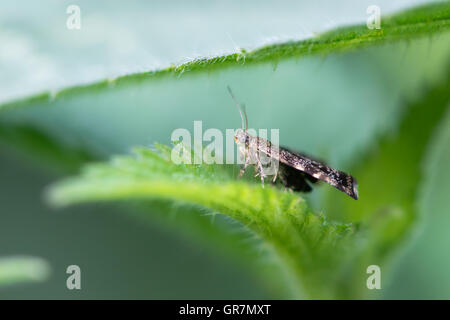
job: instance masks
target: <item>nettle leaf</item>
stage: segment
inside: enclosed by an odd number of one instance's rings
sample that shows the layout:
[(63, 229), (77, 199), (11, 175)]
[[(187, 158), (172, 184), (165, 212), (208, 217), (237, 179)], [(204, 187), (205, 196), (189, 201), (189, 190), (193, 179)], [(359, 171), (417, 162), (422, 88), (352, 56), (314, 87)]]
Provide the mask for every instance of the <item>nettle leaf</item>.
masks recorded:
[[(450, 256), (442, 253), (447, 252), (450, 239), (450, 234), (448, 230), (450, 223), (450, 217), (448, 209), (450, 205), (450, 200), (448, 196), (450, 188), (450, 106), (434, 134), (422, 162), (423, 172), (421, 182), (416, 193), (418, 198), (416, 208), (420, 218), (420, 230), (415, 238), (413, 243), (399, 262), (392, 277), (392, 284), (386, 298), (389, 299), (396, 296), (401, 296), (407, 299), (448, 299), (450, 295), (450, 279), (447, 275), (450, 268)], [(404, 279), (409, 279), (416, 274), (423, 274), (427, 275), (419, 283), (426, 281), (423, 286), (419, 285), (413, 288), (399, 284)]]
[(38, 282), (46, 280), (50, 273), (50, 268), (47, 262), (41, 258), (25, 256), (15, 256), (11, 257), (6, 257), (0, 258), (0, 287), (32, 282)]
[(435, 131), (449, 107), (450, 75), (444, 82), (429, 91), (421, 100), (411, 104), (405, 113), (404, 118), (396, 133), (382, 138), (374, 149), (356, 160), (352, 172), (358, 179), (360, 186), (360, 202), (349, 201), (332, 190), (326, 190), (326, 194), (322, 203), (328, 216), (341, 221), (348, 221), (357, 222), (365, 226), (365, 241), (360, 246), (360, 254), (355, 256), (348, 277), (354, 279), (347, 279), (341, 289), (345, 291), (340, 294), (351, 297), (359, 297), (368, 293), (363, 280), (367, 278), (366, 269), (371, 264), (379, 265), (389, 274), (391, 258), (414, 230), (414, 225), (419, 221), (418, 201), (421, 197), (422, 183), (424, 179), (424, 170), (431, 165), (426, 163), (428, 146)]
[(323, 297), (329, 290), (330, 278), (335, 275), (329, 271), (329, 266), (337, 266), (342, 262), (349, 247), (349, 241), (354, 238), (355, 228), (350, 224), (340, 224), (328, 223), (323, 215), (312, 213), (304, 199), (297, 194), (286, 192), (270, 186), (263, 188), (258, 184), (238, 180), (220, 165), (208, 165), (174, 164), (170, 159), (171, 148), (157, 144), (158, 152), (143, 148), (134, 148), (135, 156), (125, 156), (115, 157), (108, 163), (95, 164), (86, 166), (79, 177), (69, 179), (55, 185), (49, 190), (48, 197), (52, 204), (60, 206), (83, 202), (159, 198), (165, 198), (188, 203), (200, 205), (216, 212), (222, 213), (240, 222), (265, 241), (267, 247), (273, 249), (293, 279), (288, 282), (296, 296)]
[[(162, 198), (199, 205), (237, 220), (265, 241), (266, 247), (272, 249), (290, 276), (287, 280), (295, 297), (324, 298), (361, 298), (370, 295), (366, 285), (367, 267), (374, 264), (383, 267), (383, 274), (389, 274), (389, 261), (410, 232), (417, 217), (415, 206), (416, 191), (421, 180), (421, 163), (428, 141), (447, 108), (449, 83), (431, 90), (428, 95), (408, 109), (396, 135), (380, 139), (379, 147), (364, 157), (353, 170), (361, 185), (361, 199), (355, 202), (329, 187), (326, 199), (328, 204), (326, 214), (347, 224), (328, 223), (323, 214), (315, 214), (301, 196), (269, 186), (265, 188), (250, 181), (238, 181), (224, 165), (176, 165), (171, 160), (171, 147), (156, 145), (158, 152), (143, 148), (135, 148), (135, 157), (127, 156), (114, 157), (111, 162), (86, 166), (79, 177), (69, 179), (53, 186), (48, 193), (50, 202), (58, 206), (87, 202), (154, 198)], [(421, 127), (421, 132), (416, 131), (417, 126)]]

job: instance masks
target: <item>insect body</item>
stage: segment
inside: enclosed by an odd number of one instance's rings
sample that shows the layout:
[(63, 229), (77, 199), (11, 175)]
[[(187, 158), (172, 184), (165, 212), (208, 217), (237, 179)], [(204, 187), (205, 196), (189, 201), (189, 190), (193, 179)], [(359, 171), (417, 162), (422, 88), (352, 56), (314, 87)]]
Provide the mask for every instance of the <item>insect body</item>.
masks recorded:
[(274, 175), (273, 184), (279, 176), (284, 186), (295, 191), (302, 191), (307, 192), (312, 190), (310, 184), (319, 180), (324, 181), (340, 190), (356, 200), (358, 199), (357, 186), (357, 180), (350, 175), (344, 172), (331, 168), (324, 164), (316, 160), (311, 159), (303, 154), (281, 147), (274, 145), (269, 141), (263, 138), (250, 135), (247, 131), (248, 127), (248, 123), (245, 108), (240, 106), (229, 87), (227, 87), (240, 112), (242, 121), (242, 130), (237, 131), (234, 138), (239, 148), (245, 159), (244, 167), (241, 170), (241, 177), (250, 163), (255, 164), (261, 178), (261, 182), (264, 187), (264, 178), (268, 175), (265, 169), (266, 167), (260, 159), (264, 156), (269, 158), (271, 163), (277, 163), (278, 167)]

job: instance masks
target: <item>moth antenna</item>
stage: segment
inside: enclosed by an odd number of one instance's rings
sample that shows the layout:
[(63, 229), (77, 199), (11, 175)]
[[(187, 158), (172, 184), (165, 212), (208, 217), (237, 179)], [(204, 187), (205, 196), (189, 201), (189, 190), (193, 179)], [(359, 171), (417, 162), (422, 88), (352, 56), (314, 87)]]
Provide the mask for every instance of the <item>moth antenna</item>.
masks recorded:
[(247, 131), (248, 123), (247, 116), (245, 110), (245, 105), (241, 106), (235, 97), (229, 85), (227, 88), (229, 92), (237, 107), (241, 117), (242, 124), (242, 128), (245, 132)]
[(246, 105), (244, 104), (243, 103), (241, 107), (242, 109), (245, 121), (245, 131), (249, 130), (248, 129), (248, 120), (246, 112)]

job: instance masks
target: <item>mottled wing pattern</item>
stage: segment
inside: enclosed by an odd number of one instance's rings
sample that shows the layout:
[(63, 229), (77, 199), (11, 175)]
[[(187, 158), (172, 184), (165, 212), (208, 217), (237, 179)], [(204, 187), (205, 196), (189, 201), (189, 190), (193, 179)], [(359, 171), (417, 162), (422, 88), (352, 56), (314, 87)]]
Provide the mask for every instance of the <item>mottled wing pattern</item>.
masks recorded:
[[(350, 175), (344, 172), (331, 168), (320, 162), (312, 159), (300, 153), (292, 151), (286, 148), (281, 148), (273, 145), (267, 140), (261, 138), (257, 138), (258, 150), (274, 158), (278, 158), (279, 162), (285, 165), (305, 173), (313, 178), (324, 181), (357, 200), (358, 199), (357, 186), (357, 180)], [(291, 181), (293, 181), (293, 177), (290, 177)], [(295, 173), (290, 172), (291, 176)]]
[(331, 168), (320, 162), (311, 159), (299, 153), (288, 150), (289, 149), (280, 148), (279, 161), (296, 169), (304, 172), (315, 178), (326, 182), (355, 199), (358, 199), (357, 188), (357, 183), (356, 179), (344, 172)]

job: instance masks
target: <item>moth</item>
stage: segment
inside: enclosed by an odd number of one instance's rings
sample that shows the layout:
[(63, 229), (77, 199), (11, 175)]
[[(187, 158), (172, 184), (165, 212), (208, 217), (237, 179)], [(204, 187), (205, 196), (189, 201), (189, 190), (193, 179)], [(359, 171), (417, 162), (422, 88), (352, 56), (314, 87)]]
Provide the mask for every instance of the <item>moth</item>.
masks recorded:
[(275, 183), (278, 177), (282, 184), (288, 189), (295, 191), (308, 192), (312, 190), (311, 184), (321, 181), (325, 182), (345, 193), (356, 200), (358, 199), (357, 182), (355, 178), (344, 172), (332, 168), (321, 162), (303, 154), (286, 148), (274, 145), (269, 141), (263, 138), (253, 136), (248, 133), (248, 121), (244, 105), (240, 105), (234, 95), (229, 86), (228, 90), (238, 109), (242, 120), (242, 129), (235, 132), (234, 139), (245, 161), (244, 165), (239, 174), (240, 177), (244, 174), (249, 164), (255, 164), (256, 176), (260, 176), (262, 185), (264, 188), (264, 179), (269, 175), (265, 169), (268, 166), (261, 161), (263, 156), (278, 164), (278, 168), (271, 183)]

